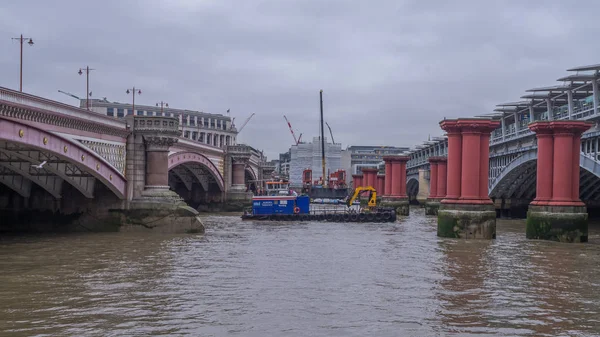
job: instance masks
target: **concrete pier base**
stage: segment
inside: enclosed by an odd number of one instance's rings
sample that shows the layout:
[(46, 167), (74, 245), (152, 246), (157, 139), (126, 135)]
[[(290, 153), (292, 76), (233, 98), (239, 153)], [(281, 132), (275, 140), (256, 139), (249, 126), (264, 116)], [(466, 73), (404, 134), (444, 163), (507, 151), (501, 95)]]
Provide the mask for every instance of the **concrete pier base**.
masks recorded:
[(438, 214), (438, 210), (440, 206), (440, 199), (427, 199), (424, 204), (425, 212), (426, 215), (436, 215)]
[(573, 243), (588, 241), (588, 214), (585, 206), (552, 206), (530, 205), (527, 213), (526, 236), (529, 239), (537, 239)]
[(199, 218), (199, 212), (187, 205), (180, 196), (173, 191), (169, 190), (166, 186), (147, 186), (139, 198), (133, 199), (129, 204), (127, 209), (112, 209), (108, 212), (118, 216), (120, 224), (119, 231), (131, 232), (136, 231), (166, 233), (204, 233), (205, 229)]
[(482, 204), (478, 205), (468, 204), (447, 204), (441, 203), (438, 212), (438, 228), (437, 235), (441, 237), (445, 237), (469, 239), (496, 239), (496, 213), (493, 204)]
[(402, 197), (384, 196), (382, 198), (381, 207), (390, 207), (395, 209), (397, 215), (404, 216), (408, 216), (410, 211), (409, 205), (409, 201), (408, 197)]

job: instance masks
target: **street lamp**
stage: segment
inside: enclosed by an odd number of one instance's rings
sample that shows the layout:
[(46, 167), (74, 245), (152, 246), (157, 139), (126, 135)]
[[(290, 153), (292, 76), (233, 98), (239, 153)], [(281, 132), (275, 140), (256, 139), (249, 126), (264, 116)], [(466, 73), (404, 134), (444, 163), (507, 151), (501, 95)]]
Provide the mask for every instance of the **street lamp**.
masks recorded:
[(162, 101), (159, 103), (156, 103), (157, 108), (158, 107), (160, 103), (161, 110), (161, 116), (163, 112), (163, 104), (164, 106), (164, 107), (168, 108), (169, 107), (168, 103)]
[(30, 39), (27, 43), (31, 46), (33, 46), (34, 42), (33, 42), (32, 38), (24, 38), (22, 34), (17, 38), (12, 38), (12, 40), (19, 40), (20, 42), (20, 84), (19, 91), (22, 92), (22, 82), (23, 64), (23, 41), (27, 39)]
[(89, 72), (96, 69), (92, 69), (88, 67), (87, 65), (85, 69), (80, 68), (78, 72), (79, 76), (83, 74), (83, 70), (85, 70), (86, 76), (86, 106), (87, 110), (90, 110), (89, 103), (89, 97), (91, 97), (91, 93), (89, 90)]
[(132, 109), (132, 113), (135, 117), (135, 96), (136, 94), (141, 95), (141, 93), (142, 93), (140, 89), (136, 89), (135, 86), (131, 89), (127, 89), (126, 92), (127, 94), (132, 93), (133, 97)]

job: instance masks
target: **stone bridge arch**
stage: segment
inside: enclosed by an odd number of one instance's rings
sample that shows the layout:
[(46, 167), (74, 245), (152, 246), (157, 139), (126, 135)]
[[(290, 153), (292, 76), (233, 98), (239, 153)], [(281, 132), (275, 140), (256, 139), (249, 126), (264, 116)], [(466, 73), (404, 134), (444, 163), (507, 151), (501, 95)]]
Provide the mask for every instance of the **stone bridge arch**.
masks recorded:
[(406, 190), (406, 192), (410, 200), (416, 200), (416, 198), (419, 192), (419, 183), (418, 174), (415, 176), (411, 176), (407, 177)]
[[(28, 197), (29, 189), (33, 182), (56, 198), (61, 198), (63, 182), (67, 182), (87, 198), (94, 198), (95, 181), (98, 180), (120, 199), (125, 199), (127, 182), (124, 175), (102, 157), (80, 143), (26, 124), (11, 120), (0, 119), (0, 170), (3, 174), (0, 182), (24, 197)], [(33, 168), (32, 165), (37, 165), (44, 161), (47, 163), (41, 168)], [(10, 177), (9, 172), (13, 173)]]
[[(168, 155), (168, 171), (173, 173), (191, 190), (191, 178), (200, 183), (205, 191), (209, 191), (209, 185), (211, 181), (216, 183), (222, 193), (225, 191), (224, 179), (218, 169), (212, 161), (202, 154), (195, 152), (179, 152)], [(206, 174), (207, 172), (210, 176), (210, 180)]]

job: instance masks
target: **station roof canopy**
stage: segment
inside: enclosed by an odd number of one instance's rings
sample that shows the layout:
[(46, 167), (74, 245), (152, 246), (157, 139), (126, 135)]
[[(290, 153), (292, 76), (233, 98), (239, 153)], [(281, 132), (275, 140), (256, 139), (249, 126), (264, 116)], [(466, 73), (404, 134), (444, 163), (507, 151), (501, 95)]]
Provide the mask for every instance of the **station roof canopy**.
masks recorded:
[(507, 113), (515, 112), (519, 110), (517, 107), (501, 107), (493, 110), (494, 111), (498, 112)]
[(593, 80), (598, 77), (594, 76), (596, 75), (588, 74), (575, 74), (567, 76), (557, 79), (557, 81), (569, 81), (573, 82), (577, 81), (584, 82), (588, 82)]
[(525, 91), (528, 92), (542, 92), (561, 91), (566, 91), (572, 88), (571, 87), (570, 85), (557, 85), (555, 86), (541, 87), (529, 89)]
[[(521, 97), (521, 98), (526, 99), (540, 99), (553, 98), (556, 96), (562, 95), (562, 93), (548, 92), (544, 94), (534, 93), (536, 94), (530, 94), (522, 96)], [(562, 98), (556, 98), (556, 100), (567, 100), (566, 96), (564, 99)]]
[(475, 117), (486, 118), (493, 119), (497, 119), (502, 118), (504, 114), (496, 112), (497, 113), (492, 113), (475, 116)]
[(508, 107), (512, 106), (517, 107), (527, 107), (532, 104), (531, 101), (525, 100), (523, 101), (511, 102), (507, 103), (497, 104), (497, 106), (502, 107)]
[(581, 66), (569, 69), (566, 70), (569, 71), (591, 71), (591, 70), (595, 71), (599, 71), (600, 69), (600, 64), (595, 64), (593, 65)]

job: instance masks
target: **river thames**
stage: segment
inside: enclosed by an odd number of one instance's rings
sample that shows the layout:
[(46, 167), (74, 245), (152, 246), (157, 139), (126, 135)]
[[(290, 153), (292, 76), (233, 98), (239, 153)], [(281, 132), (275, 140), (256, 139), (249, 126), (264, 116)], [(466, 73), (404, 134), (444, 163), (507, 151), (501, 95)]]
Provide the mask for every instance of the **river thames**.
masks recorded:
[(591, 226), (589, 244), (571, 244), (526, 240), (524, 220), (498, 220), (497, 241), (470, 241), (437, 238), (435, 217), (425, 217), (422, 209), (412, 208), (410, 217), (393, 224), (367, 224), (241, 222), (238, 216), (208, 216), (203, 218), (207, 228), (206, 235), (167, 235), (111, 233), (5, 237), (0, 240), (0, 334), (14, 336), (422, 336), (600, 336), (600, 226)]

